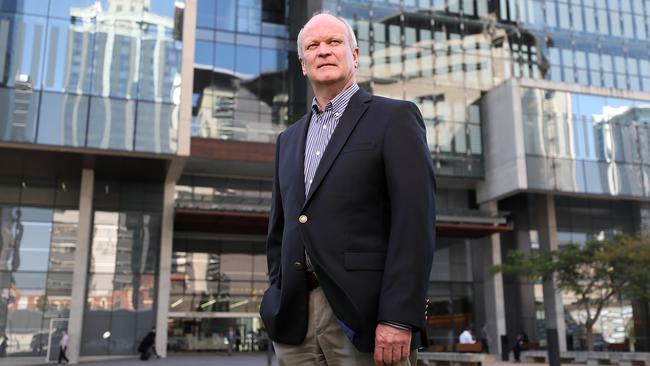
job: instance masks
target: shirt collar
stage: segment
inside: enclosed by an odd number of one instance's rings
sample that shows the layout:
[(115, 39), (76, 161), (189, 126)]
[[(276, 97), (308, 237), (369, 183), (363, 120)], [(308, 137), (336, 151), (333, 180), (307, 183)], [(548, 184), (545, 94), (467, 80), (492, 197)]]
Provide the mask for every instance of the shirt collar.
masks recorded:
[[(358, 84), (354, 83), (346, 89), (340, 93), (326, 104), (322, 112), (328, 111), (332, 111), (335, 113), (342, 114), (347, 106), (351, 98), (359, 89)], [(316, 114), (320, 113), (316, 99), (314, 96), (312, 103), (312, 109)]]

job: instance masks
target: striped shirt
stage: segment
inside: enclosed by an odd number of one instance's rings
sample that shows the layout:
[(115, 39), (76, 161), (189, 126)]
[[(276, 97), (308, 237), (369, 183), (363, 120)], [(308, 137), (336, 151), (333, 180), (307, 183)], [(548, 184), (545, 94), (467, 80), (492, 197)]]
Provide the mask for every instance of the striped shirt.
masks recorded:
[(359, 90), (359, 86), (355, 82), (353, 84), (330, 101), (326, 105), (322, 111), (320, 111), (315, 97), (313, 100), (312, 107), (313, 112), (310, 121), (305, 147), (304, 165), (305, 191), (305, 196), (308, 195), (315, 173), (325, 150), (331, 137), (339, 122), (340, 118), (345, 110), (352, 96)]

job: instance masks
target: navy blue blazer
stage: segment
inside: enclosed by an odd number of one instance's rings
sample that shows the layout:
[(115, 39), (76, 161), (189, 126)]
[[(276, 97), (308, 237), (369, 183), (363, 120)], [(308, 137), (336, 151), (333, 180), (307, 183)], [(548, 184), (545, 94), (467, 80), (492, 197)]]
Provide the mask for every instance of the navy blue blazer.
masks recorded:
[(309, 255), (323, 291), (335, 315), (354, 332), (353, 343), (360, 352), (373, 352), (375, 329), (379, 321), (392, 321), (407, 324), (414, 328), (414, 341), (418, 332), (424, 335), (426, 298), (435, 242), (435, 179), (422, 116), (414, 103), (374, 96), (360, 89), (353, 95), (334, 132), (322, 157), (309, 192), (305, 198), (304, 169), (304, 150), (311, 112), (284, 131), (277, 139), (272, 203), (267, 242), (269, 286), (262, 299), (260, 315), (272, 340), (284, 344), (297, 345), (302, 343), (306, 334), (308, 319), (308, 293), (305, 268), (305, 249)]

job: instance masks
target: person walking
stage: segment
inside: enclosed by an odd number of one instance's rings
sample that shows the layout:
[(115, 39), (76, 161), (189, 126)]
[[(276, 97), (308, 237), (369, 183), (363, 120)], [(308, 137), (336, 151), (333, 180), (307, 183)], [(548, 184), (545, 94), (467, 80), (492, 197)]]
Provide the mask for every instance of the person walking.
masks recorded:
[(235, 348), (237, 339), (237, 334), (235, 330), (231, 325), (227, 331), (226, 338), (228, 342), (228, 356), (232, 356), (233, 350)]
[(65, 330), (61, 330), (61, 337), (59, 343), (59, 351), (58, 364), (61, 364), (64, 359), (66, 364), (70, 362), (69, 361), (66, 355), (67, 347), (68, 349), (69, 340), (69, 336)]
[(156, 336), (155, 331), (155, 327), (153, 327), (142, 340), (138, 347), (138, 351), (141, 355), (140, 354), (140, 359), (144, 361), (148, 360), (152, 353), (157, 357), (155, 358), (160, 358), (156, 351), (155, 346), (155, 338)]
[(276, 144), (275, 169), (267, 245), (269, 288), (264, 292), (259, 314), (274, 344), (279, 365), (415, 365), (418, 347), (427, 345), (424, 314), (435, 241), (435, 178), (422, 115), (416, 105), (410, 102), (374, 96), (358, 87), (355, 77), (359, 59), (359, 50), (353, 30), (344, 18), (322, 13), (312, 17), (297, 35), (297, 49), (302, 72), (309, 80), (315, 95), (309, 112), (279, 135)]
[(487, 324), (484, 324), (479, 333), (479, 339), (482, 345), (482, 352), (485, 353), (489, 353), (489, 336), (487, 330)]
[(0, 343), (0, 357), (7, 357), (7, 353), (8, 339), (6, 335), (4, 335), (2, 336), (2, 340)]
[(521, 362), (520, 359), (521, 351), (522, 351), (524, 347), (529, 341), (527, 334), (523, 331), (522, 331), (517, 335), (513, 349), (513, 353), (515, 360), (515, 362)]

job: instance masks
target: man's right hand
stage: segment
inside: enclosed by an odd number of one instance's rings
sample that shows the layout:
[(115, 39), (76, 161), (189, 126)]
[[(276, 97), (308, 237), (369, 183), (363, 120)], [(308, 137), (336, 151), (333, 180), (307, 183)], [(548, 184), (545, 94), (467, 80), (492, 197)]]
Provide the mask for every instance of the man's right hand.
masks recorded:
[(376, 328), (374, 359), (377, 366), (384, 366), (384, 364), (391, 364), (404, 361), (410, 356), (411, 330), (405, 330), (396, 328), (389, 325), (382, 324), (378, 324)]

